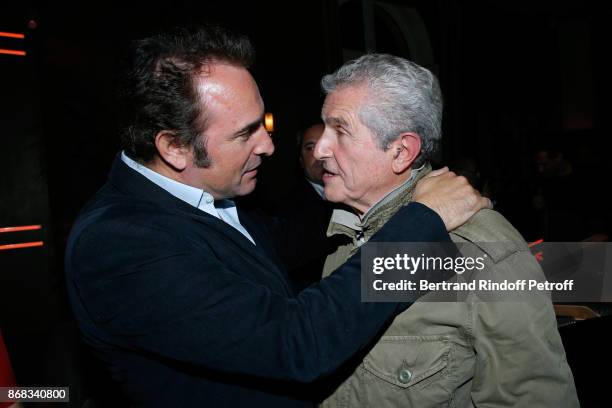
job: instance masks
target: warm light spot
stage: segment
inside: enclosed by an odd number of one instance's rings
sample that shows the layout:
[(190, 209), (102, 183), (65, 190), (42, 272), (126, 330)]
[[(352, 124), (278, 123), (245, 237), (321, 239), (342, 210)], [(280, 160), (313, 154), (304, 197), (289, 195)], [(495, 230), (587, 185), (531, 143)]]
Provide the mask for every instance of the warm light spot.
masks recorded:
[(274, 118), (272, 113), (265, 113), (264, 120), (264, 125), (267, 132), (270, 132), (268, 133), (274, 132)]

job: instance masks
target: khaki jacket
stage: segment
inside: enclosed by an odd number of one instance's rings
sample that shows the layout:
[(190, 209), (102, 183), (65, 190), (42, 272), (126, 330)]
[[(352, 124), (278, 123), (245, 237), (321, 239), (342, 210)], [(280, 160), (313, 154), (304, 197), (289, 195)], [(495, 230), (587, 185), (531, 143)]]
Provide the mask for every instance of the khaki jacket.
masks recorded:
[[(327, 407), (501, 407), (558, 408), (579, 406), (573, 379), (558, 332), (553, 308), (548, 294), (540, 292), (521, 302), (484, 302), (469, 294), (460, 302), (427, 302), (426, 298), (435, 295), (431, 292), (398, 316), (353, 372), (321, 405)], [(520, 234), (497, 212), (486, 209), (479, 212), (465, 224), (450, 233), (452, 241), (473, 244), (488, 255), (485, 269), (479, 272), (478, 279), (544, 279), (541, 269)], [(345, 212), (335, 212), (328, 228), (328, 235), (343, 234), (353, 239), (327, 258), (323, 275), (327, 276), (344, 262), (386, 222), (399, 208), (409, 202), (415, 182), (432, 169), (427, 166), (383, 199), (366, 213), (361, 221)]]

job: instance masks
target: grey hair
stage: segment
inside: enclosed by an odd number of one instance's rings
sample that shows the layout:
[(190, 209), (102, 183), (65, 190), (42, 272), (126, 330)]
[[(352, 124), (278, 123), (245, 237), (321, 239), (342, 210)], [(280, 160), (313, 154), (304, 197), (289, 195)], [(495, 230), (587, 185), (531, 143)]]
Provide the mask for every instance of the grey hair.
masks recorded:
[(361, 108), (358, 115), (363, 124), (373, 132), (381, 149), (386, 150), (395, 139), (403, 132), (414, 132), (421, 137), (421, 154), (413, 164), (418, 167), (435, 153), (441, 137), (441, 128), (443, 104), (440, 88), (437, 78), (427, 69), (403, 58), (386, 54), (368, 54), (346, 63), (335, 72), (322, 78), (321, 85), (326, 95), (341, 87), (368, 85), (368, 100)]

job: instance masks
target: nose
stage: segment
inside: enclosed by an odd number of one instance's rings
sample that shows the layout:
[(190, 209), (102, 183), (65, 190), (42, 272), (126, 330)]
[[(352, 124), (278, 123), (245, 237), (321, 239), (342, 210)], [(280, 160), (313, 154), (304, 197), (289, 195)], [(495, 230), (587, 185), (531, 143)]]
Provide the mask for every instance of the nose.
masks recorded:
[(254, 153), (257, 155), (269, 156), (273, 154), (275, 148), (274, 144), (270, 135), (263, 126), (258, 130), (258, 134), (255, 136), (258, 138), (256, 148), (255, 146)]
[(332, 148), (333, 142), (333, 137), (326, 127), (325, 131), (323, 133), (317, 142), (314, 148), (313, 155), (317, 160), (322, 160), (331, 157)]

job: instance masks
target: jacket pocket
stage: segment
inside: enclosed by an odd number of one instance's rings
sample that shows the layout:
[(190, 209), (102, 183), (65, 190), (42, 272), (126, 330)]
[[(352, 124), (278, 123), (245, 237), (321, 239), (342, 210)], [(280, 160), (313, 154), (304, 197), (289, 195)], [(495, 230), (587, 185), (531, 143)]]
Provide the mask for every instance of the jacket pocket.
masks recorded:
[[(416, 388), (421, 389), (437, 379), (445, 378), (451, 352), (451, 345), (447, 336), (383, 336), (376, 345), (365, 358), (363, 362), (363, 367), (366, 371), (390, 384), (403, 389)], [(440, 384), (445, 393), (449, 392), (448, 385)]]

